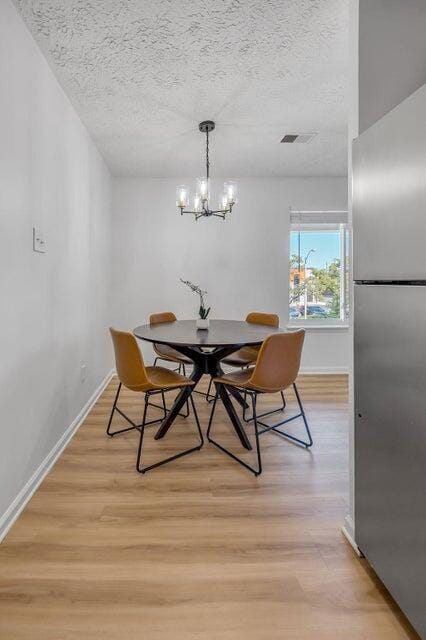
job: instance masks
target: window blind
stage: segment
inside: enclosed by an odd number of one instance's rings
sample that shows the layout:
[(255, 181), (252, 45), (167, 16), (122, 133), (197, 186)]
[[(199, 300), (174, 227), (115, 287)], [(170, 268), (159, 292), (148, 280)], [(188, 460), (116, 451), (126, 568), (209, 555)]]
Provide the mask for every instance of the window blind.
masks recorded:
[(331, 224), (335, 225), (342, 224), (347, 224), (348, 220), (348, 212), (344, 210), (333, 210), (323, 211), (309, 210), (301, 211), (290, 209), (290, 224)]

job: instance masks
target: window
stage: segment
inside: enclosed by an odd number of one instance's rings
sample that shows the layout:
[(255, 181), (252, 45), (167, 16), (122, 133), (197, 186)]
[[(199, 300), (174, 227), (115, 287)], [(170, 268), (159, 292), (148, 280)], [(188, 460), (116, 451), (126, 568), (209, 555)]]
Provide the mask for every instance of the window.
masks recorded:
[(348, 318), (348, 285), (349, 281), (348, 264), (348, 243), (347, 212), (291, 212), (289, 276), (289, 318), (292, 324), (344, 324)]

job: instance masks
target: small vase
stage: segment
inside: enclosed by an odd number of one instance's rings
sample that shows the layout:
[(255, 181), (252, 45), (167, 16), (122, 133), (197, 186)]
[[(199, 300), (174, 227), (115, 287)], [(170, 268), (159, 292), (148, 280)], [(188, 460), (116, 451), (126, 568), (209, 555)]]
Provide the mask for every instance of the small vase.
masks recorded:
[(197, 318), (196, 322), (196, 326), (198, 330), (208, 330), (209, 326), (209, 320), (208, 318), (206, 319)]

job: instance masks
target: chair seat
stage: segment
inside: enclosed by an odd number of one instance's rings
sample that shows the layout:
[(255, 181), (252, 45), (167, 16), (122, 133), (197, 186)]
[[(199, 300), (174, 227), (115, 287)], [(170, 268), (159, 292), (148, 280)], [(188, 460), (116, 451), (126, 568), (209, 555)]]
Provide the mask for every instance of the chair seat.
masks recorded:
[(190, 365), (194, 363), (186, 356), (182, 354), (169, 345), (154, 343), (153, 347), (156, 354), (162, 358), (171, 362), (176, 362)]
[(188, 378), (166, 368), (158, 366), (148, 366), (146, 370), (149, 382), (152, 386), (152, 390), (156, 389), (163, 390), (193, 385), (195, 383)]
[(253, 364), (256, 362), (259, 351), (259, 349), (255, 347), (242, 347), (241, 349), (221, 360), (221, 362), (227, 365), (239, 367), (246, 366)]
[(254, 369), (252, 366), (251, 368), (242, 370), (236, 370), (213, 379), (213, 381), (221, 384), (239, 387), (244, 388), (249, 388), (248, 384), (247, 384), (251, 377)]
[(265, 388), (248, 383), (254, 371), (254, 367), (242, 370), (237, 370), (223, 375), (212, 380), (215, 382), (226, 385), (233, 386), (261, 393), (275, 393), (286, 390), (283, 388)]

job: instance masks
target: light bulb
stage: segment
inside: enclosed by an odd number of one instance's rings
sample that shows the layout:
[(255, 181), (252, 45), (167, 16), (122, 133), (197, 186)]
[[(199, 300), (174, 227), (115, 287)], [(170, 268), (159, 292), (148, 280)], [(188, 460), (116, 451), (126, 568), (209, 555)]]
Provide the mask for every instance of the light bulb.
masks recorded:
[(219, 209), (222, 210), (227, 210), (228, 208), (228, 197), (226, 193), (222, 195), (219, 202)]
[(237, 201), (237, 186), (235, 182), (231, 181), (227, 181), (224, 185), (224, 190), (227, 197), (227, 201), (229, 205), (234, 205)]
[(200, 212), (201, 210), (201, 199), (199, 195), (197, 193), (194, 197), (193, 206), (194, 211), (196, 212)]
[(177, 207), (182, 208), (184, 208), (188, 206), (189, 202), (189, 192), (188, 188), (184, 185), (181, 185), (177, 187), (176, 192), (176, 203)]
[(197, 179), (197, 192), (201, 198), (202, 202), (204, 202), (208, 201), (209, 197), (209, 181), (206, 177), (202, 177)]

